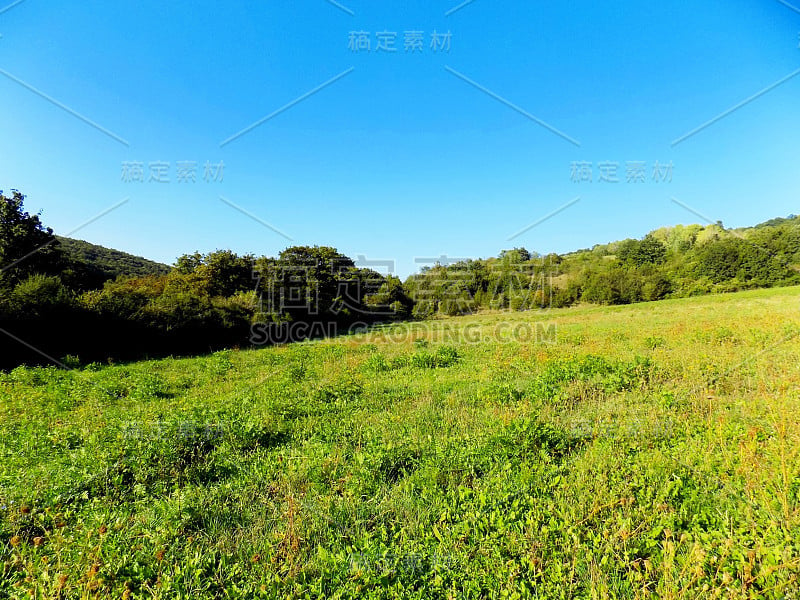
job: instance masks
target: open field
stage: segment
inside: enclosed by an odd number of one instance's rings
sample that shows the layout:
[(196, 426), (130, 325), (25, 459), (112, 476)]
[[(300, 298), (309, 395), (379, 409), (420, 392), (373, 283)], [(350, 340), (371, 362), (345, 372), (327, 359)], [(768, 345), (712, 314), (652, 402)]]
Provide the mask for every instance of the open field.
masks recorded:
[(581, 307), (540, 312), (486, 314), (408, 325), (366, 334), (258, 350), (220, 352), (211, 356), (64, 370), (20, 367), (0, 377), (0, 596), (49, 598), (298, 597), (452, 597), (799, 598), (800, 562), (800, 288), (783, 288), (616, 307)]

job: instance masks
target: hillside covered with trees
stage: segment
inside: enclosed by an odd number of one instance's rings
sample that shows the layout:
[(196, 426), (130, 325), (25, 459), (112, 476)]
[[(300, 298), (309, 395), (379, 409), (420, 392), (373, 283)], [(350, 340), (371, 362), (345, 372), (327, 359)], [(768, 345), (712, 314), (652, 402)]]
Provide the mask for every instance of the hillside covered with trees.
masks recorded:
[(107, 281), (116, 279), (121, 276), (135, 276), (142, 277), (152, 275), (165, 275), (170, 272), (171, 267), (142, 257), (97, 245), (81, 240), (55, 236), (58, 247), (61, 251), (68, 266), (66, 272), (62, 271), (62, 278), (74, 287), (84, 289), (92, 289), (100, 287)]
[(24, 209), (24, 196), (16, 190), (10, 196), (0, 195), (0, 327), (7, 338), (0, 351), (0, 366), (7, 367), (26, 362), (52, 362), (68, 356), (89, 362), (214, 351), (225, 347), (268, 344), (332, 335), (380, 322), (466, 314), (484, 310), (528, 310), (570, 306), (577, 303), (620, 304), (800, 283), (800, 217), (777, 218), (751, 228), (729, 230), (720, 225), (679, 225), (655, 230), (641, 239), (627, 239), (563, 255), (538, 255), (521, 248), (504, 251), (497, 257), (429, 267), (405, 280), (357, 267), (352, 259), (327, 246), (294, 246), (273, 257), (238, 254), (227, 250), (182, 255), (171, 267), (84, 242), (59, 237)]
[(563, 255), (536, 255), (523, 248), (506, 251), (496, 258), (465, 261), (450, 265), (437, 265), (409, 278), (404, 285), (415, 302), (414, 315), (418, 317), (464, 314), (483, 309), (506, 309), (519, 310), (569, 306), (579, 302), (603, 304), (625, 304), (800, 283), (800, 217), (777, 218), (750, 228), (726, 229), (720, 223), (709, 225), (679, 225), (657, 229), (641, 239), (626, 239)]

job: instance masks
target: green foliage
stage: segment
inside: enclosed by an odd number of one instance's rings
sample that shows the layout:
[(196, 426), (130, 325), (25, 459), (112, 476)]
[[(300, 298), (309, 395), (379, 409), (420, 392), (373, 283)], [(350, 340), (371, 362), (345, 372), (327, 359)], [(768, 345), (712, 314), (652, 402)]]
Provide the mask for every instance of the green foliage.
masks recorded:
[(549, 403), (574, 401), (576, 390), (582, 398), (589, 394), (598, 392), (611, 393), (637, 389), (649, 382), (653, 374), (653, 364), (649, 358), (635, 357), (633, 361), (627, 362), (610, 361), (600, 356), (589, 355), (576, 358), (550, 362), (530, 383), (528, 393), (532, 399)]
[(642, 294), (643, 280), (640, 274), (634, 270), (615, 266), (600, 270), (588, 276), (582, 284), (581, 299), (588, 302), (603, 304), (629, 304), (643, 300)]
[(615, 305), (800, 283), (800, 217), (773, 220), (748, 229), (728, 230), (721, 224), (666, 227), (656, 230), (639, 240), (630, 239), (564, 255), (531, 253), (525, 247), (502, 251), (498, 257), (429, 267), (401, 282), (399, 278), (356, 267), (350, 258), (327, 246), (292, 246), (275, 257), (240, 256), (229, 250), (182, 255), (173, 268), (80, 241), (54, 237), (37, 218), (23, 211), (24, 197), (16, 190), (10, 198), (0, 194), (0, 267), (8, 267), (0, 275), (0, 327), (28, 344), (21, 354), (13, 348), (0, 348), (0, 367), (69, 354), (88, 360), (128, 359), (148, 355), (213, 351), (225, 347), (314, 339), (393, 320), (442, 318), (472, 314), (482, 310), (541, 311), (584, 303)]
[(61, 277), (70, 288), (82, 291), (101, 288), (105, 282), (113, 280), (121, 276), (132, 277), (158, 276), (167, 274), (170, 270), (168, 266), (136, 256), (79, 240), (56, 236), (59, 249), (63, 252), (65, 265)]
[(43, 318), (56, 314), (63, 314), (72, 308), (74, 299), (71, 291), (66, 288), (59, 277), (35, 274), (18, 283), (13, 289), (10, 295), (10, 312), (20, 318)]
[[(0, 593), (3, 597), (386, 598), (738, 597), (777, 599), (793, 595), (800, 556), (800, 454), (797, 450), (799, 401), (784, 379), (800, 359), (797, 343), (774, 344), (795, 331), (797, 290), (788, 288), (622, 308), (571, 308), (565, 334), (592, 351), (569, 344), (543, 347), (527, 342), (399, 343), (366, 335), (255, 350), (219, 352), (202, 357), (83, 367), (70, 360), (71, 370), (22, 367), (0, 374)], [(491, 331), (498, 315), (469, 316), (451, 325)], [(502, 317), (513, 323), (535, 323), (539, 315), (517, 312)], [(657, 347), (646, 359), (634, 352)], [(705, 375), (715, 388), (702, 388)]]
[(515, 248), (512, 250), (506, 250), (501, 252), (500, 259), (512, 265), (518, 265), (522, 263), (530, 261), (532, 257), (531, 253), (523, 247), (521, 248)]
[(652, 350), (666, 346), (666, 340), (661, 336), (652, 336), (645, 339), (645, 345), (647, 348)]
[(412, 317), (416, 319), (424, 319), (432, 317), (436, 311), (436, 303), (429, 300), (416, 300), (412, 312)]
[(0, 270), (0, 283), (10, 286), (34, 274), (56, 274), (61, 267), (62, 256), (52, 229), (43, 227), (38, 215), (32, 215), (24, 210), (25, 196), (16, 190), (12, 190), (12, 194), (9, 198), (0, 191)]
[[(551, 282), (561, 258), (555, 255), (544, 257), (532, 256), (525, 248), (505, 251), (496, 259), (468, 261), (446, 266), (437, 265), (407, 279), (405, 284), (410, 297), (417, 303), (412, 313), (415, 318), (425, 318), (435, 315), (453, 316), (473, 313), (482, 308), (496, 309), (528, 310), (549, 308), (557, 291)], [(563, 294), (559, 296), (559, 304), (564, 307), (571, 302), (569, 294)]]
[(663, 263), (666, 257), (667, 250), (663, 243), (651, 236), (647, 236), (641, 240), (626, 240), (620, 243), (618, 251), (618, 257), (620, 261), (637, 266), (641, 266), (647, 264), (658, 264)]
[(415, 354), (411, 355), (410, 362), (411, 366), (418, 368), (428, 368), (432, 369), (449, 367), (457, 363), (459, 359), (458, 351), (454, 347), (445, 345), (439, 347), (432, 353), (423, 349), (418, 350)]
[(194, 275), (206, 282), (206, 289), (209, 295), (228, 297), (240, 292), (253, 291), (255, 287), (254, 272), (255, 260), (252, 255), (240, 256), (229, 250), (219, 250), (206, 255), (202, 255), (196, 252), (192, 255), (182, 255), (176, 262), (176, 270), (183, 275)]
[(725, 239), (714, 241), (706, 244), (696, 253), (698, 274), (709, 277), (712, 282), (717, 283), (735, 278), (738, 274), (741, 263), (742, 241), (735, 239)]
[(750, 241), (736, 237), (730, 237), (707, 243), (696, 252), (697, 272), (717, 284), (733, 280), (744, 283), (749, 282), (764, 286), (787, 280), (793, 279), (793, 274), (780, 260), (777, 253), (765, 245), (757, 245)]
[(389, 274), (374, 294), (368, 294), (364, 296), (364, 301), (371, 312), (384, 311), (388, 306), (388, 313), (394, 317), (401, 319), (406, 319), (412, 316), (412, 312), (414, 308), (414, 302), (409, 298), (401, 281), (398, 277)]
[(348, 376), (342, 380), (332, 383), (325, 383), (319, 384), (314, 388), (312, 396), (315, 401), (325, 403), (335, 403), (344, 404), (354, 402), (360, 399), (363, 392), (363, 385), (356, 377)]
[(333, 322), (342, 323), (369, 322), (393, 317), (390, 304), (407, 314), (410, 310), (410, 304), (399, 286), (397, 280), (388, 280), (372, 270), (356, 268), (352, 260), (331, 247), (317, 246), (295, 246), (283, 250), (277, 258), (262, 257), (255, 261), (255, 273), (258, 279), (258, 290), (261, 300), (263, 313), (276, 322)]
[(753, 228), (729, 231), (719, 223), (707, 226), (696, 225), (668, 227), (655, 230), (640, 240), (630, 239), (564, 255), (533, 256), (524, 249), (504, 251), (498, 258), (473, 261), (447, 266), (437, 265), (409, 278), (406, 283), (409, 294), (416, 304), (411, 314), (416, 318), (429, 318), (437, 314), (451, 316), (470, 313), (481, 309), (504, 310), (537, 310), (570, 306), (581, 301), (599, 304), (623, 304), (779, 285), (790, 285), (800, 282), (800, 217), (777, 219)]

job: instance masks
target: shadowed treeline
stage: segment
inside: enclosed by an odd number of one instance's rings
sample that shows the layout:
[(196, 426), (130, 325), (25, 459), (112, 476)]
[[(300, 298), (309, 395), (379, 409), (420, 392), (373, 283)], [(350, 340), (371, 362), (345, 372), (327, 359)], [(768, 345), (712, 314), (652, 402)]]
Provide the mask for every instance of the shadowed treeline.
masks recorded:
[(462, 261), (425, 268), (405, 281), (361, 267), (332, 247), (300, 246), (287, 248), (276, 257), (240, 256), (228, 250), (183, 255), (170, 267), (82, 242), (58, 238), (23, 207), (24, 196), (15, 190), (10, 197), (0, 194), (0, 326), (4, 339), (0, 352), (0, 369), (28, 363), (123, 360), (211, 352), (225, 348), (290, 342), (311, 337), (323, 337), (381, 322), (466, 314), (482, 310), (527, 310), (569, 306), (579, 302), (620, 304), (800, 283), (800, 218), (776, 219), (749, 229), (727, 230), (720, 224), (667, 227), (652, 232), (640, 240), (630, 239), (564, 255), (540, 255), (521, 248), (504, 251), (496, 258)]

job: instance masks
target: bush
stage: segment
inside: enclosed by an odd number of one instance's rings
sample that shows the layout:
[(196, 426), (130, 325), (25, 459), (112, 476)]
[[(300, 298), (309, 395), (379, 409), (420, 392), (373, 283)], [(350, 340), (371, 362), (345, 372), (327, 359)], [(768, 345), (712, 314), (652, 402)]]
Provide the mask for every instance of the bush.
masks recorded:
[(456, 349), (451, 346), (441, 346), (433, 353), (424, 350), (420, 350), (411, 357), (411, 365), (418, 368), (428, 368), (432, 369), (439, 368), (445, 368), (453, 365), (458, 362), (460, 357)]
[(653, 301), (665, 298), (672, 291), (672, 285), (668, 278), (660, 274), (656, 274), (647, 278), (642, 286), (641, 293), (642, 299), (646, 301)]
[(637, 266), (648, 264), (659, 264), (664, 262), (666, 255), (666, 246), (656, 239), (650, 236), (647, 236), (640, 241), (636, 240), (627, 240), (621, 243), (618, 252), (618, 258), (622, 261)]
[(473, 311), (473, 304), (470, 298), (463, 297), (458, 298), (449, 298), (442, 300), (439, 304), (439, 312), (444, 315), (449, 316), (457, 316), (467, 314)]
[(425, 300), (417, 303), (412, 310), (412, 314), (413, 318), (418, 319), (425, 319), (429, 318), (433, 316), (436, 310), (436, 304), (432, 301)]
[(53, 276), (47, 276), (38, 274), (30, 276), (15, 286), (11, 294), (10, 300), (11, 310), (22, 318), (28, 317), (37, 318), (70, 309), (73, 305), (73, 293), (64, 286), (59, 277)]

